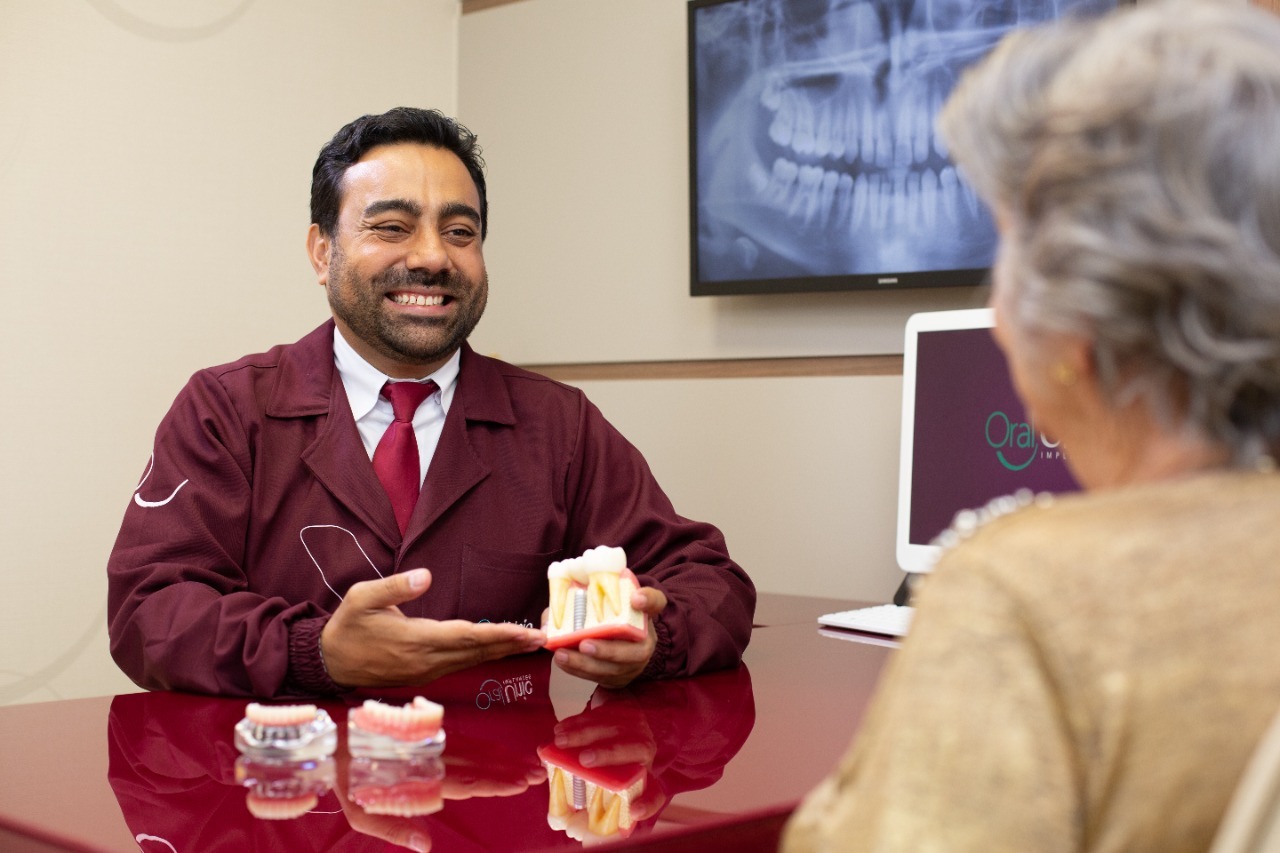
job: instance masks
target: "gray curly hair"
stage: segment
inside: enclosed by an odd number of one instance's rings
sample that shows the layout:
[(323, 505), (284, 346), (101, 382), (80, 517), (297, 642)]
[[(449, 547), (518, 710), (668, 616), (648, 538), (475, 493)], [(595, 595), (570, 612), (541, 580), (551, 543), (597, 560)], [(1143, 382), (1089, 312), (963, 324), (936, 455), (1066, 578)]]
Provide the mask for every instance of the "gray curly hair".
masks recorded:
[(1014, 225), (1007, 233), (1014, 311), (1023, 327), (1082, 335), (1092, 340), (1103, 391), (1114, 405), (1141, 397), (1167, 425), (1191, 431), (1227, 448), (1240, 465), (1280, 452), (1280, 18), (1248, 6), (1191, 0), (1175, 0), (1125, 8), (1098, 20), (1069, 20), (1012, 34), (963, 77), (940, 116), (939, 129), (966, 178)]

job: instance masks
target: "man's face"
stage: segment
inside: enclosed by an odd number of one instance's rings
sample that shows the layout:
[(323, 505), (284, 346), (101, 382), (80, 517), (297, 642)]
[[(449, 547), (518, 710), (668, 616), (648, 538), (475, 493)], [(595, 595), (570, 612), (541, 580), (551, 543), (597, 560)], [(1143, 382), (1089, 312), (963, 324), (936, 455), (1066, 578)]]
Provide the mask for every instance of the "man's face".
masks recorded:
[(346, 171), (342, 185), (342, 201), (334, 236), (326, 238), (313, 223), (308, 234), (308, 251), (320, 283), (325, 286), (337, 327), (354, 349), (386, 375), (397, 378), (420, 378), (443, 364), (469, 336), (485, 310), (488, 288), (480, 235), (479, 194), (464, 164), (454, 153), (414, 142), (374, 147)]

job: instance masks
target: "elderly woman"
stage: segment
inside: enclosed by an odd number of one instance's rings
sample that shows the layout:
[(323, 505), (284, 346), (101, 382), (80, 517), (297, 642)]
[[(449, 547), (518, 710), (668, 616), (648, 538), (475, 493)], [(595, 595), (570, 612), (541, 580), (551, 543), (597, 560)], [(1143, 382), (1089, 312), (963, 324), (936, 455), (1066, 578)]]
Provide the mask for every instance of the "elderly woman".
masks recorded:
[(1273, 458), (1280, 449), (1280, 19), (1240, 3), (1138, 4), (1094, 23), (1069, 22), (1014, 34), (963, 79), (944, 111), (940, 126), (959, 165), (996, 213), (1001, 237), (991, 299), (1017, 390), (1043, 431), (1059, 439), (1085, 493), (1027, 507), (989, 522), (946, 553), (921, 590), (914, 630), (891, 664), (853, 749), (794, 815), (785, 835), (785, 849), (908, 851), (1189, 851), (1207, 848), (1250, 753), (1280, 706), (1280, 481)]

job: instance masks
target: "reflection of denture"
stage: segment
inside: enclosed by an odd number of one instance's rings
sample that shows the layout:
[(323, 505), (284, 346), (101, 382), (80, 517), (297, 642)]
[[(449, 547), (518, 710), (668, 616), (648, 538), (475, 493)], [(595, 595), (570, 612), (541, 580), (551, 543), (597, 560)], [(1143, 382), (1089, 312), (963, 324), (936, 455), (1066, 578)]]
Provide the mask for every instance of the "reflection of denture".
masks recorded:
[(587, 768), (581, 765), (575, 754), (548, 744), (538, 749), (538, 754), (547, 770), (549, 790), (548, 823), (552, 829), (564, 832), (576, 840), (587, 841), (629, 836), (635, 827), (630, 808), (632, 801), (644, 791), (645, 767), (638, 763)]
[(335, 765), (331, 756), (315, 760), (286, 761), (268, 758), (262, 759), (247, 754), (239, 757), (235, 765), (236, 783), (249, 789), (246, 794), (246, 806), (254, 817), (266, 820), (287, 820), (299, 817), (315, 808), (321, 796), (329, 791), (335, 780)]
[(369, 814), (409, 817), (428, 815), (440, 811), (443, 806), (442, 783), (445, 773), (444, 765), (438, 755), (423, 758), (382, 760), (365, 757), (354, 758), (350, 764), (348, 789), (351, 800)]
[(627, 568), (625, 552), (621, 549), (602, 546), (587, 551), (580, 557), (552, 563), (548, 569), (550, 600), (548, 623), (543, 627), (547, 635), (546, 649), (575, 645), (587, 638), (643, 640), (647, 632), (646, 615), (631, 608), (630, 597), (639, 587), (635, 575)]
[(236, 726), (234, 732), (235, 745), (241, 753), (258, 758), (285, 761), (303, 761), (332, 755), (336, 748), (337, 740), (336, 726), (326, 711), (314, 705), (269, 706), (251, 702), (246, 708), (245, 716)]
[(371, 699), (348, 713), (348, 743), (351, 754), (385, 758), (396, 758), (439, 753), (444, 748), (445, 734), (442, 728), (443, 707), (420, 696), (404, 706), (395, 706)]

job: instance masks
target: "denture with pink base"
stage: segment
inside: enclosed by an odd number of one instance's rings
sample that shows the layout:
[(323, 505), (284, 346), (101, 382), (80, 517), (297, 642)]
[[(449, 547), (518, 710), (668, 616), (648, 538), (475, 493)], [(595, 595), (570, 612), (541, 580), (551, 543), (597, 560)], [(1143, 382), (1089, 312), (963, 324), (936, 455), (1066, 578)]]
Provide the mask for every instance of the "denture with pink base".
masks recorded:
[(440, 753), (444, 747), (445, 733), (442, 727), (443, 707), (420, 696), (407, 705), (397, 706), (370, 699), (348, 713), (348, 743), (352, 755), (364, 755), (389, 758)]

